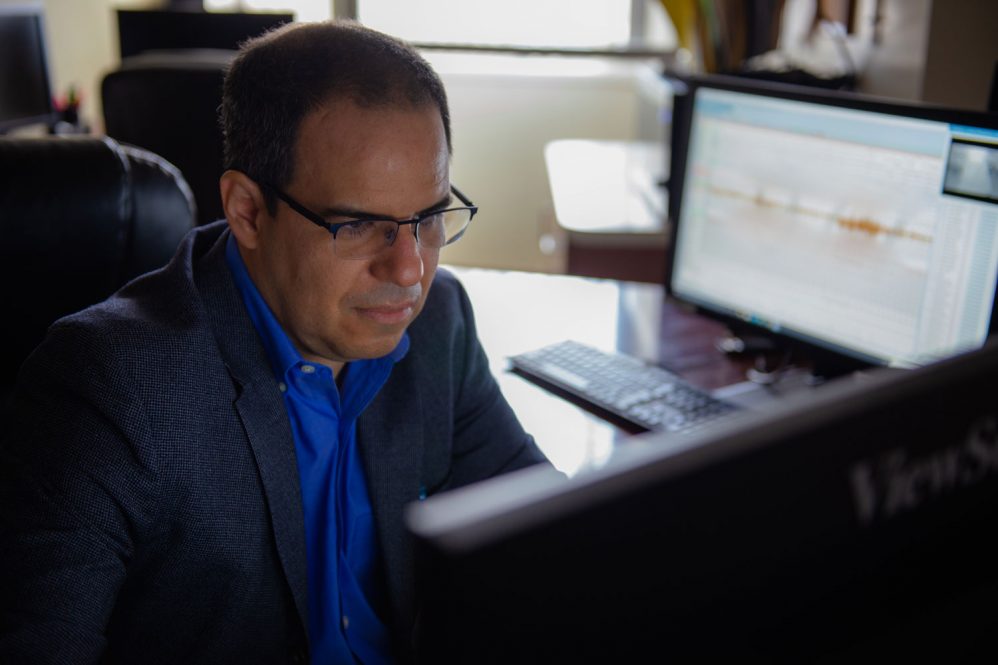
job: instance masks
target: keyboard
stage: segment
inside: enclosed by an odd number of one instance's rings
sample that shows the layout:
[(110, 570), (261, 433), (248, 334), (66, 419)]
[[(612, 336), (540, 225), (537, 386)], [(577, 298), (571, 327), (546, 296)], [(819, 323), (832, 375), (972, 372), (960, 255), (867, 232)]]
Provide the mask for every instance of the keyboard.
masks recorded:
[(734, 411), (737, 407), (689, 384), (676, 375), (660, 367), (647, 364), (636, 358), (618, 353), (610, 353), (573, 341), (565, 341), (509, 358), (512, 371), (543, 386), (553, 386), (591, 407), (645, 430), (684, 432), (691, 431)]

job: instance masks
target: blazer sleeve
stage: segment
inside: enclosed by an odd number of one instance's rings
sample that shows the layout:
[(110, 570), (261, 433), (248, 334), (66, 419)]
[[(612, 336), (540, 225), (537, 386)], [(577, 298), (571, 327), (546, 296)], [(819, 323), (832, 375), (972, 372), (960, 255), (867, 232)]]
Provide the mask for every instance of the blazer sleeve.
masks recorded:
[(4, 600), (0, 624), (0, 662), (87, 663), (99, 661), (106, 646), (105, 631), (136, 543), (153, 520), (155, 488), (152, 462), (126, 433), (143, 430), (144, 416), (125, 392), (110, 389), (128, 380), (105, 368), (82, 365), (83, 347), (56, 331), (56, 344), (43, 344), (25, 364), (10, 409), (9, 428), (0, 447), (0, 569)]

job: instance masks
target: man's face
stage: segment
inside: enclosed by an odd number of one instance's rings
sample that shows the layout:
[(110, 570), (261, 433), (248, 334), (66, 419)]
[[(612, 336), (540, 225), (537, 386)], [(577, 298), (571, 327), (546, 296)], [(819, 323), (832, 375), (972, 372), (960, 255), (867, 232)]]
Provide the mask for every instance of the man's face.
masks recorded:
[[(346, 259), (335, 255), (332, 235), (279, 202), (273, 219), (263, 211), (258, 248), (243, 254), (252, 278), (292, 341), (304, 358), (332, 366), (336, 371), (349, 360), (384, 356), (392, 350), (423, 306), (437, 266), (439, 250), (423, 249), (416, 244), (411, 225), (402, 227), (393, 245), (372, 258)], [(415, 108), (360, 108), (349, 100), (335, 100), (305, 116), (297, 139), (295, 177), (283, 190), (308, 208), (325, 216), (327, 210), (353, 211), (403, 220), (448, 200), (449, 191), (449, 156), (442, 120), (434, 104)], [(340, 217), (328, 216), (328, 222), (347, 221)]]

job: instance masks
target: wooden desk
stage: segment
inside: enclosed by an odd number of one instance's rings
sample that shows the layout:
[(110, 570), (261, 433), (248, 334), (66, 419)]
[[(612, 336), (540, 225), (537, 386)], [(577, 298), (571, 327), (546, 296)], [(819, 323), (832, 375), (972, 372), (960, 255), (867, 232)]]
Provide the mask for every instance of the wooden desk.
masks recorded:
[(662, 286), (578, 277), (451, 267), (447, 268), (456, 274), (468, 291), (475, 310), (479, 336), (503, 392), (520, 419), (558, 469), (570, 474), (605, 461), (615, 446), (630, 437), (626, 432), (508, 371), (507, 357), (570, 338), (606, 350), (617, 350), (662, 365), (703, 388), (714, 389), (743, 381), (746, 364), (734, 362), (714, 349), (714, 340), (725, 331), (721, 324), (691, 313), (665, 299)]
[(545, 159), (557, 221), (568, 237), (568, 274), (640, 281), (657, 284), (663, 282), (667, 242), (667, 196), (661, 182), (665, 176), (668, 159), (665, 146), (660, 143), (630, 141), (557, 140), (545, 146)]

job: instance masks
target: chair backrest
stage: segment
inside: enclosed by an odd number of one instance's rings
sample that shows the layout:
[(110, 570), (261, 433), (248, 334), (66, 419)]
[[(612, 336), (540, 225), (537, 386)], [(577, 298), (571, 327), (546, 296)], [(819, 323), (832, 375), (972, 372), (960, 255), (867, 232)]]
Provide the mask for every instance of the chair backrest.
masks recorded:
[(5, 341), (0, 373), (0, 395), (5, 401), (22, 361), (42, 339), (48, 326), (56, 319), (103, 300), (131, 278), (168, 263), (181, 239), (195, 224), (192, 194), (178, 169), (160, 157), (143, 149), (122, 145), (106, 137), (45, 137), (41, 138), (0, 138), (0, 284), (4, 284)]
[(191, 187), (197, 204), (197, 224), (209, 223), (224, 216), (218, 187), (223, 165), (223, 139), (218, 117), (225, 71), (237, 52), (225, 50), (196, 49), (145, 53), (123, 59), (121, 65), (103, 77), (101, 91), (106, 134), (119, 141), (148, 149), (165, 158), (178, 167)]

